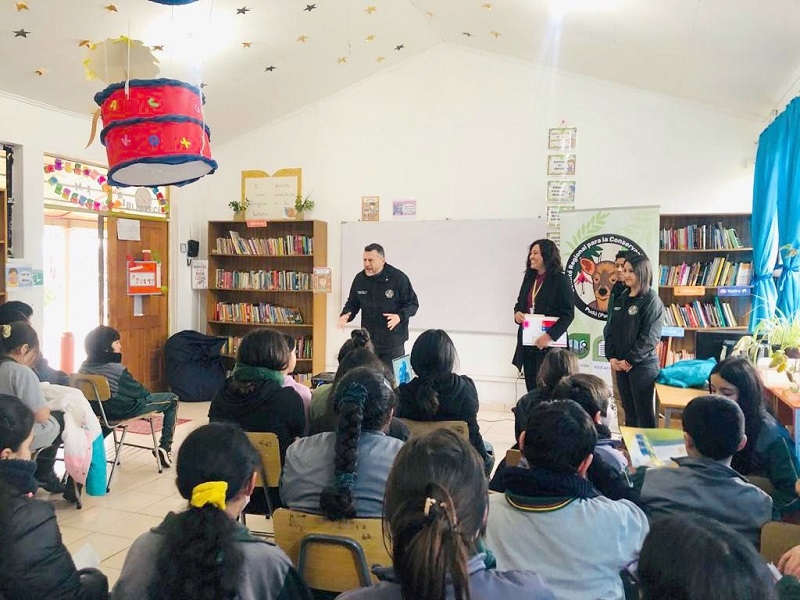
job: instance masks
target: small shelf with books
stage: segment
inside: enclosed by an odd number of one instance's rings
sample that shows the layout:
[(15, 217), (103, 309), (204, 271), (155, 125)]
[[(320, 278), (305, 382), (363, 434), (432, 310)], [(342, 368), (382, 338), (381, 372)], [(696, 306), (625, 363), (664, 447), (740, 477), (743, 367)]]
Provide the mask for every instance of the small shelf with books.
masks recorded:
[(665, 310), (665, 327), (683, 329), (683, 337), (676, 335), (663, 339), (659, 349), (662, 366), (678, 360), (695, 357), (695, 334), (699, 331), (746, 331), (751, 307), (752, 275), (751, 214), (722, 214), (661, 215), (659, 265), (654, 275)]
[(209, 254), (209, 288), (206, 295), (206, 317), (208, 333), (229, 338), (221, 352), (224, 357), (234, 360), (242, 336), (253, 327), (266, 327), (293, 336), (296, 341), (297, 365), (294, 376), (298, 381), (310, 382), (311, 374), (325, 370), (326, 294), (312, 292), (312, 278), (314, 267), (327, 267), (327, 224), (321, 221), (275, 220), (264, 226), (249, 227), (245, 221), (210, 221), (208, 226)]

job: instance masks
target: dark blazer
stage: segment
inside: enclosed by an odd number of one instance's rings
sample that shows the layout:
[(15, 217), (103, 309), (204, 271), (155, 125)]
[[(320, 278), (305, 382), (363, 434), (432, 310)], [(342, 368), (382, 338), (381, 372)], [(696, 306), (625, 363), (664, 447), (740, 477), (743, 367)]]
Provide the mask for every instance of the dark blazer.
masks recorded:
[(651, 289), (646, 293), (630, 298), (630, 290), (626, 289), (619, 297), (615, 296), (609, 307), (608, 318), (604, 327), (605, 353), (608, 359), (626, 360), (633, 366), (657, 361), (655, 349), (660, 339), (664, 320), (664, 309), (663, 304), (655, 290)]
[[(548, 273), (545, 278), (537, 294), (535, 310), (537, 314), (558, 317), (558, 321), (546, 331), (554, 341), (565, 334), (574, 317), (574, 303), (572, 286), (568, 276), (563, 273)], [(537, 275), (535, 270), (528, 269), (525, 274), (514, 309), (514, 313), (519, 312), (527, 313), (530, 309), (528, 299)], [(517, 346), (512, 362), (518, 369), (522, 369), (522, 326), (518, 325)]]

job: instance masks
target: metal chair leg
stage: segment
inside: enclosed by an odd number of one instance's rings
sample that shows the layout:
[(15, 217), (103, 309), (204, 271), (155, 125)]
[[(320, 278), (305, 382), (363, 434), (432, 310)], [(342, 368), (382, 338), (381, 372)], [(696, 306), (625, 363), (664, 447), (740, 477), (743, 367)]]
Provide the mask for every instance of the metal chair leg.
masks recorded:
[(158, 447), (157, 443), (156, 434), (154, 426), (154, 420), (150, 417), (149, 421), (153, 443), (153, 451), (157, 465), (158, 470), (159, 474), (163, 472), (163, 469), (158, 451)]
[(109, 475), (106, 492), (110, 493), (113, 476), (117, 466), (119, 463), (119, 457), (122, 448), (124, 444), (124, 440), (126, 436), (127, 430), (127, 425), (118, 428), (122, 430), (119, 442), (117, 442), (116, 438), (116, 434), (114, 434), (115, 444), (115, 455), (114, 460), (111, 471)]

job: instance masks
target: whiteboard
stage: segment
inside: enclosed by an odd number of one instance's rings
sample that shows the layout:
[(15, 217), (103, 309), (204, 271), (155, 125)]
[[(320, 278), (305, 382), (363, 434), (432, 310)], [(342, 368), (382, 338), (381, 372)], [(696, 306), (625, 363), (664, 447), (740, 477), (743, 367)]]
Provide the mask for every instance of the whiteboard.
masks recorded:
[[(364, 246), (374, 242), (384, 247), (388, 263), (407, 274), (418, 296), (420, 307), (416, 316), (411, 318), (410, 328), (420, 330), (435, 328), (462, 332), (515, 334), (517, 328), (513, 320), (513, 309), (523, 277), (528, 247), (534, 240), (546, 237), (546, 227), (543, 219), (519, 219), (515, 220), (482, 220), (342, 222), (342, 302), (343, 306), (355, 275), (363, 269), (362, 258)], [(356, 325), (361, 321), (358, 315), (352, 323)]]

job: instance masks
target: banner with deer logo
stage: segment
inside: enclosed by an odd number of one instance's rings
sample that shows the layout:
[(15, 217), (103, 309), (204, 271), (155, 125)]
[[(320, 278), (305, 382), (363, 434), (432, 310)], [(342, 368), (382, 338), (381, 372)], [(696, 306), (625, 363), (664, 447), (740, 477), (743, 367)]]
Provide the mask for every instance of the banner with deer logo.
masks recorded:
[(617, 273), (614, 261), (618, 251), (632, 251), (645, 254), (650, 258), (654, 273), (658, 272), (659, 250), (659, 207), (654, 207), (577, 210), (562, 213), (560, 226), (562, 259), (566, 273), (572, 282), (575, 307), (575, 319), (569, 329), (569, 346), (578, 355), (581, 372), (593, 373), (610, 382), (610, 368), (605, 356), (603, 333), (612, 288), (617, 281)]

